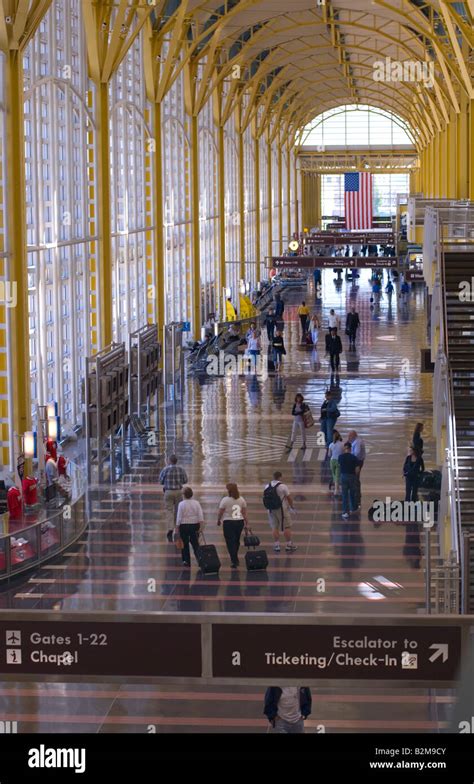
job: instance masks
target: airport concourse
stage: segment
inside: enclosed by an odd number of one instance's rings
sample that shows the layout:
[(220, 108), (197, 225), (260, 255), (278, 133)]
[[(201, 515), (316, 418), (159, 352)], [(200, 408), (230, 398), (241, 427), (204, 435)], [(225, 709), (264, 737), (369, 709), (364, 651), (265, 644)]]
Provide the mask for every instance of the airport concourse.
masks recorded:
[[(215, 750), (234, 757), (236, 734), (257, 757), (324, 753), (344, 770), (386, 768), (471, 781), (474, 722), (474, 242), (474, 8), (472, 0), (294, 0), (290, 4), (275, 0), (2, 0), (0, 15), (0, 739), (26, 769), (70, 768), (63, 774), (126, 771), (146, 754), (158, 762), (178, 750), (184, 761)], [(107, 736), (129, 735), (128, 757), (117, 755)]]

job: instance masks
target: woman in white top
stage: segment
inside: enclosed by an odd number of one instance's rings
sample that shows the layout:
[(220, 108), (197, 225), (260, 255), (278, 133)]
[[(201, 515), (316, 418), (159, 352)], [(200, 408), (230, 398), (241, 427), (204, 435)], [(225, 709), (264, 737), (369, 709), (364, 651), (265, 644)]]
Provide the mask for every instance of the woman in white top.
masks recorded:
[(316, 314), (314, 314), (311, 319), (310, 326), (310, 330), (312, 342), (315, 347), (317, 344), (320, 326), (320, 322)]
[(181, 539), (183, 543), (182, 556), (183, 565), (190, 567), (190, 551), (189, 544), (191, 543), (194, 553), (197, 559), (197, 550), (199, 546), (199, 532), (204, 525), (203, 514), (201, 506), (196, 500), (193, 500), (193, 490), (189, 487), (184, 487), (183, 492), (184, 500), (179, 503), (177, 509), (177, 516), (175, 532)]
[(219, 527), (223, 519), (223, 531), (226, 544), (231, 560), (231, 568), (237, 568), (239, 564), (238, 553), (240, 545), (240, 539), (243, 528), (248, 527), (247, 506), (245, 499), (240, 496), (238, 486), (234, 483), (228, 483), (226, 487), (228, 495), (223, 497), (219, 505), (219, 510), (217, 524)]
[(338, 458), (344, 451), (343, 439), (338, 431), (334, 429), (333, 432), (333, 440), (328, 448), (328, 452), (330, 459), (330, 466), (332, 475), (333, 493), (335, 495), (340, 494), (340, 466)]
[(251, 359), (254, 372), (256, 368), (257, 358), (261, 351), (261, 342), (259, 334), (261, 334), (257, 330), (253, 330), (251, 334), (248, 339), (248, 343), (247, 352)]

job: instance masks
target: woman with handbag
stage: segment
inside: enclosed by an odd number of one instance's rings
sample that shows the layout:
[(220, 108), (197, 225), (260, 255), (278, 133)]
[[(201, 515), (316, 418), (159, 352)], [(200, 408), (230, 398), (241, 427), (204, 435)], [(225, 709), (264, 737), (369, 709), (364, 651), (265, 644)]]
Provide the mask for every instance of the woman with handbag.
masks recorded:
[(306, 450), (306, 435), (305, 416), (308, 417), (308, 414), (311, 414), (308, 404), (304, 402), (304, 398), (302, 394), (298, 393), (295, 397), (294, 404), (292, 410), (293, 421), (290, 444), (285, 448), (290, 452), (292, 448), (298, 431), (301, 433), (302, 441), (303, 441), (302, 448)]
[(325, 399), (321, 407), (321, 414), (320, 418), (321, 426), (321, 430), (325, 435), (326, 446), (328, 449), (333, 439), (333, 431), (340, 414), (336, 401), (334, 400), (330, 391), (328, 390), (325, 394)]
[(223, 497), (220, 502), (217, 524), (219, 527), (223, 519), (223, 531), (226, 544), (231, 560), (231, 568), (238, 568), (239, 563), (238, 554), (240, 546), (240, 539), (244, 526), (248, 529), (247, 505), (246, 501), (240, 494), (237, 484), (233, 483), (228, 483), (226, 487), (228, 495)]
[(204, 526), (203, 514), (201, 506), (197, 501), (193, 499), (193, 490), (189, 487), (185, 487), (183, 490), (184, 499), (178, 504), (177, 511), (177, 517), (175, 529), (175, 542), (182, 555), (183, 566), (190, 567), (190, 543), (197, 560), (197, 552), (199, 545), (199, 534), (202, 530)]

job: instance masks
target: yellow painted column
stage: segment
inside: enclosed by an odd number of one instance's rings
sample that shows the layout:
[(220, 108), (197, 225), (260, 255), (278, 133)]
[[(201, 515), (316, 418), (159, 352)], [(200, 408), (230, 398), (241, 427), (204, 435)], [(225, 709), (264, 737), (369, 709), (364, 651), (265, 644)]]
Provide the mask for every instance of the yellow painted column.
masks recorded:
[(255, 229), (256, 271), (257, 281), (259, 281), (261, 276), (261, 236), (260, 238), (261, 227), (260, 208), (261, 210), (260, 197), (260, 147), (258, 138), (255, 134), (254, 139), (254, 186), (255, 192), (254, 196), (255, 208)]
[(287, 223), (288, 229), (289, 239), (291, 239), (294, 228), (292, 224), (291, 201), (291, 151), (289, 143), (287, 145)]
[(193, 114), (191, 117), (191, 200), (192, 222), (192, 331), (195, 339), (200, 339), (201, 323), (201, 282), (200, 259), (200, 233), (199, 210), (199, 160), (198, 125), (198, 116)]
[(240, 117), (239, 119), (238, 142), (238, 177), (239, 199), (239, 235), (240, 257), (240, 279), (247, 280), (246, 269), (245, 229), (245, 185), (244, 164), (245, 160), (244, 139), (244, 134), (240, 127)]
[(294, 159), (294, 184), (295, 190), (294, 197), (295, 203), (294, 207), (295, 223), (295, 230), (298, 235), (300, 231), (299, 220), (299, 202), (298, 195), (299, 191), (298, 184), (298, 174), (297, 161), (297, 157), (295, 154)]
[(267, 132), (267, 184), (268, 206), (268, 255), (270, 258), (274, 255), (273, 248), (273, 209), (272, 186), (272, 148), (270, 138), (270, 130), (268, 127)]
[(219, 278), (220, 284), (219, 299), (221, 311), (221, 317), (225, 320), (226, 316), (225, 311), (225, 298), (222, 294), (222, 289), (227, 287), (225, 258), (226, 256), (226, 249), (225, 234), (226, 230), (225, 215), (225, 140), (224, 127), (220, 124), (218, 127), (218, 208), (219, 254)]
[(453, 112), (451, 112), (450, 121), (447, 128), (447, 194), (448, 198), (456, 199), (456, 167), (457, 145), (457, 115)]
[(429, 169), (428, 167), (429, 175), (429, 198), (436, 198), (435, 172), (435, 148), (434, 139), (432, 139), (430, 143), (429, 152)]
[(98, 151), (98, 212), (99, 222), (98, 226), (99, 276), (98, 283), (99, 319), (100, 329), (99, 344), (102, 349), (112, 342), (112, 325), (113, 321), (112, 308), (112, 254), (111, 231), (111, 195), (109, 151), (110, 147), (108, 83), (101, 83), (97, 86), (98, 108), (97, 147)]
[(156, 225), (155, 232), (155, 259), (156, 311), (157, 322), (159, 326), (159, 335), (162, 336), (162, 328), (165, 323), (165, 291), (164, 268), (165, 259), (164, 242), (164, 231), (163, 204), (164, 200), (163, 183), (163, 171), (162, 158), (163, 154), (161, 129), (162, 123), (161, 103), (157, 101), (154, 105), (154, 133), (155, 147), (154, 170), (155, 214)]
[(468, 149), (469, 163), (468, 167), (469, 175), (469, 199), (474, 201), (474, 100), (470, 100), (470, 112), (469, 135), (469, 142)]
[[(23, 53), (18, 50), (9, 50), (5, 57), (6, 99), (7, 110), (5, 114), (7, 148), (5, 158), (7, 189), (4, 195), (7, 199), (7, 213), (10, 260), (9, 282), (16, 284), (16, 307), (10, 308), (10, 334), (13, 345), (11, 356), (11, 374), (12, 398), (10, 402), (14, 431), (19, 434), (31, 429), (30, 377), (29, 368), (28, 311), (26, 211), (25, 203), (26, 197), (24, 150), (23, 65)], [(9, 455), (10, 463), (13, 459), (13, 455)], [(8, 394), (7, 390), (3, 390), (3, 394)]]
[(278, 157), (278, 190), (279, 194), (278, 207), (278, 221), (279, 225), (278, 229), (279, 249), (279, 254), (283, 254), (283, 238), (282, 234), (283, 218), (283, 174), (282, 147), (279, 137), (278, 139), (277, 145)]
[(469, 121), (468, 102), (467, 98), (462, 94), (460, 100), (461, 113), (458, 115), (457, 154), (457, 199), (467, 199), (469, 195)]

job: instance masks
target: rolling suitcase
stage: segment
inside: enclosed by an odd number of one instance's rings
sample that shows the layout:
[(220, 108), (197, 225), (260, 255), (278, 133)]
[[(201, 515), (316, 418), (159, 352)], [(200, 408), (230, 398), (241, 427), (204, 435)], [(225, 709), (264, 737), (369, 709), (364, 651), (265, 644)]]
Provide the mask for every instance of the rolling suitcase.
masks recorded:
[(197, 553), (197, 558), (199, 567), (203, 574), (217, 574), (221, 567), (221, 563), (215, 545), (206, 545), (203, 534), (202, 537), (204, 544), (199, 547)]
[(248, 571), (266, 570), (268, 563), (268, 558), (267, 554), (265, 550), (248, 550), (245, 556), (246, 567)]
[(273, 360), (269, 357), (267, 360), (267, 370), (269, 373), (274, 372), (275, 372), (275, 364)]

